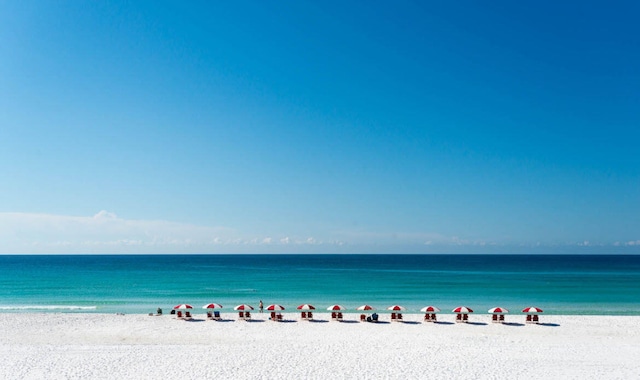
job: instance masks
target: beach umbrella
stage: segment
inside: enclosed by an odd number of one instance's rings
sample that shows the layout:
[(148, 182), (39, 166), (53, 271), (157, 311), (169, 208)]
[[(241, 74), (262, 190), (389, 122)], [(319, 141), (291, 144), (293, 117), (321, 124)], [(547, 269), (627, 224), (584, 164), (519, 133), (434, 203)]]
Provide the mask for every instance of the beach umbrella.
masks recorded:
[(459, 307), (458, 307), (451, 311), (454, 313), (473, 313), (473, 310), (467, 307), (461, 306)]
[(206, 305), (205, 305), (201, 308), (206, 309), (216, 309), (223, 308), (223, 306), (219, 304), (215, 303), (211, 303)]
[(335, 304), (337, 305), (328, 306), (327, 310), (334, 311), (341, 311), (346, 309), (343, 306)]
[(356, 310), (361, 311), (375, 310), (375, 308), (369, 305), (363, 305), (356, 308)]
[(251, 306), (246, 304), (242, 304), (234, 307), (234, 310), (239, 311), (244, 311), (253, 310), (255, 309)]
[(283, 306), (275, 304), (270, 304), (272, 305), (267, 306), (266, 310), (271, 311), (281, 311), (286, 309)]
[(422, 312), (424, 312), (435, 313), (440, 312), (440, 309), (434, 306), (427, 306), (419, 310)]
[(387, 310), (396, 311), (405, 311), (406, 309), (405, 307), (398, 305), (395, 305), (388, 307)]
[(297, 307), (298, 310), (315, 310), (315, 307), (313, 305), (307, 304), (302, 304)]
[(524, 309), (521, 311), (524, 313), (542, 313), (543, 311), (542, 309), (535, 307), (528, 307)]
[(187, 304), (181, 304), (176, 306), (172, 309), (180, 310), (189, 309), (193, 309), (193, 307), (191, 305)]
[(510, 311), (505, 308), (499, 307), (495, 307), (488, 310), (488, 313), (494, 314), (498, 314), (509, 313), (509, 312)]

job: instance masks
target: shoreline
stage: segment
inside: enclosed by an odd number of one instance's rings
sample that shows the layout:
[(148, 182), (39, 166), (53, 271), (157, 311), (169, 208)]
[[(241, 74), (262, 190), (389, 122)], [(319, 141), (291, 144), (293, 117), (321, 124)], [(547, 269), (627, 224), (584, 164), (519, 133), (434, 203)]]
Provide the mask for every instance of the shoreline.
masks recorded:
[(298, 321), (299, 313), (283, 313), (285, 322), (267, 321), (268, 313), (251, 313), (256, 322), (236, 321), (238, 313), (221, 313), (223, 321), (205, 320), (205, 313), (195, 314), (192, 321), (177, 320), (171, 315), (76, 313), (0, 313), (0, 353), (5, 359), (0, 366), (0, 373), (11, 374), (13, 378), (73, 378), (77, 377), (108, 378), (124, 377), (149, 379), (161, 377), (198, 378), (208, 377), (263, 378), (301, 377), (308, 378), (431, 378), (439, 376), (447, 378), (500, 378), (515, 376), (534, 370), (548, 377), (581, 378), (631, 378), (640, 373), (640, 343), (640, 316), (581, 316), (541, 315), (541, 325), (525, 324), (523, 314), (506, 315), (506, 325), (491, 323), (489, 314), (470, 314), (470, 324), (454, 323), (454, 315), (442, 315), (438, 324), (420, 322), (407, 316), (405, 322), (388, 323), (388, 315), (381, 314), (382, 323), (359, 323), (356, 314), (345, 315), (346, 322), (329, 322), (330, 313), (316, 313), (318, 322)]

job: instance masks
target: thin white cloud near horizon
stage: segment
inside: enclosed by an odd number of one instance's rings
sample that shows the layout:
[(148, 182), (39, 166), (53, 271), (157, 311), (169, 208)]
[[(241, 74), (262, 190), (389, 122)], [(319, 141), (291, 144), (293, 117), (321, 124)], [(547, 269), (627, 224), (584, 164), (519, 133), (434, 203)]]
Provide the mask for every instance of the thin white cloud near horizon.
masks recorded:
[[(9, 212), (0, 213), (0, 253), (9, 254), (90, 253), (365, 253), (393, 252), (406, 253), (498, 252), (507, 250), (516, 245), (489, 241), (464, 239), (456, 236), (447, 237), (436, 233), (378, 233), (367, 231), (335, 231), (327, 238), (309, 237), (295, 237), (284, 234), (280, 236), (262, 236), (222, 226), (204, 226), (160, 220), (132, 220), (120, 218), (114, 213), (103, 210), (91, 216), (75, 216), (33, 213)], [(565, 246), (570, 247), (593, 247), (640, 248), (640, 240), (631, 240), (626, 242), (615, 242), (611, 244), (596, 244), (586, 241), (563, 244), (519, 244), (520, 248)]]

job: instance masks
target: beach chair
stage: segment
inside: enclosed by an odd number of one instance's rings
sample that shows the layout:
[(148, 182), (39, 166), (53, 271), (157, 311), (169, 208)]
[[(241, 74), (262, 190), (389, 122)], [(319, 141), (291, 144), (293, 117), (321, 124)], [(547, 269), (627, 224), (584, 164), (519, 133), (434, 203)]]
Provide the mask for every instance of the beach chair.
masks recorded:
[(277, 317), (275, 312), (271, 312), (270, 315), (270, 320), (275, 321), (277, 320)]
[(343, 313), (339, 312), (337, 314), (337, 319), (338, 321), (342, 321), (343, 319)]
[(213, 315), (212, 312), (207, 312), (206, 315), (207, 319), (213, 319)]
[(532, 316), (531, 314), (527, 314), (526, 319), (526, 323), (528, 324), (532, 323)]
[(505, 322), (505, 317), (502, 313), (499, 317), (499, 323), (501, 323), (501, 324)]
[(464, 323), (468, 323), (468, 314), (463, 314), (463, 321)]
[(377, 313), (373, 313), (371, 316), (373, 322), (378, 322), (378, 319), (379, 317)]
[(431, 322), (435, 322), (437, 321), (436, 314), (434, 313), (432, 314), (431, 315)]
[(532, 319), (532, 323), (537, 324), (539, 323), (539, 316), (537, 315), (533, 315)]
[(249, 312), (245, 312), (245, 320), (247, 320), (247, 321), (251, 319), (251, 313)]
[(176, 316), (178, 319), (182, 319), (183, 317), (182, 311), (178, 311)]
[(426, 322), (430, 322), (430, 314), (426, 313), (423, 318), (423, 321)]
[(220, 312), (216, 311), (214, 311), (214, 314), (213, 319), (216, 320), (221, 320)]
[(461, 323), (463, 322), (462, 318), (462, 314), (458, 314), (457, 313), (455, 322), (457, 323)]
[(492, 317), (492, 323), (498, 323), (498, 316), (497, 314), (493, 314)]
[(277, 315), (277, 321), (281, 322), (282, 320), (283, 322), (283, 315), (279, 313)]
[(396, 313), (391, 313), (391, 317), (390, 317), (392, 322), (394, 322), (398, 319), (395, 318), (397, 318)]
[(332, 321), (336, 321), (337, 319), (337, 313), (333, 312), (331, 314), (331, 319)]
[(313, 319), (313, 315), (312, 312), (308, 312), (307, 315), (308, 320), (312, 320)]
[(192, 317), (191, 312), (187, 311), (185, 313), (185, 319), (192, 319)]
[(360, 322), (365, 322), (366, 320), (366, 316), (365, 314), (361, 314), (360, 317)]
[(403, 315), (400, 313), (398, 313), (397, 316), (397, 321), (399, 322), (403, 322)]
[(245, 319), (245, 315), (243, 311), (240, 311), (239, 314), (239, 318), (240, 320), (244, 320)]
[(301, 319), (303, 320), (307, 320), (307, 313), (305, 312), (301, 312)]

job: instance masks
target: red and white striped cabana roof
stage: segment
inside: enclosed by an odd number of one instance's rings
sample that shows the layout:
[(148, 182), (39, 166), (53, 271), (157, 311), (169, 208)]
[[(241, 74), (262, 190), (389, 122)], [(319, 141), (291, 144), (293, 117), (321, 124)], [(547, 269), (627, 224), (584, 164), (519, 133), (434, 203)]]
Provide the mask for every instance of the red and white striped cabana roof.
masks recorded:
[(495, 314), (500, 314), (509, 313), (509, 310), (505, 308), (499, 307), (495, 307), (488, 310), (488, 313)]
[(375, 308), (369, 305), (365, 305), (367, 304), (360, 306), (355, 309), (359, 311), (375, 310)]
[(277, 304), (272, 304), (268, 306), (267, 306), (266, 310), (271, 311), (281, 311), (286, 309), (282, 306)]
[(176, 306), (172, 309), (193, 309), (193, 307), (191, 305), (187, 304), (181, 304)]
[(315, 310), (315, 307), (313, 305), (307, 304), (302, 304), (297, 307), (298, 310)]
[(535, 307), (528, 307), (524, 309), (521, 311), (524, 313), (542, 313), (543, 311), (542, 309)]
[(246, 304), (242, 304), (234, 307), (234, 310), (238, 311), (242, 311), (253, 310), (255, 309), (251, 306)]
[(205, 309), (216, 309), (223, 308), (223, 306), (219, 304), (215, 303), (210, 303), (208, 304), (203, 306), (202, 308)]
[(473, 310), (467, 307), (461, 306), (458, 307), (452, 310), (453, 313), (462, 313), (464, 314), (469, 313), (473, 313)]
[(425, 312), (435, 313), (440, 312), (440, 309), (434, 306), (427, 306), (419, 310)]
[(388, 307), (387, 310), (396, 311), (405, 311), (406, 309), (405, 307), (398, 305), (395, 305)]
[(338, 311), (345, 310), (345, 308), (343, 306), (339, 305), (335, 304), (337, 305), (332, 305), (327, 308), (327, 310), (334, 311)]

